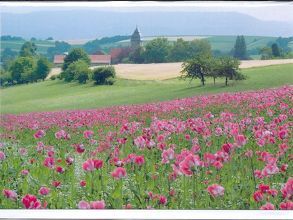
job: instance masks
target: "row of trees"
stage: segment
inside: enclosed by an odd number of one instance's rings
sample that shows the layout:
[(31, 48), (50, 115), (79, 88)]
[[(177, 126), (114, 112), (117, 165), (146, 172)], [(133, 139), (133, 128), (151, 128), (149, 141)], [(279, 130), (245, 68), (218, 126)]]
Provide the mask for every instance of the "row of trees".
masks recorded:
[(116, 75), (114, 67), (110, 66), (99, 67), (92, 70), (89, 67), (90, 63), (90, 59), (85, 51), (81, 48), (76, 48), (71, 50), (69, 54), (65, 57), (63, 66), (62, 67), (62, 72), (59, 78), (67, 82), (76, 81), (80, 83), (85, 83), (89, 80), (94, 80), (96, 84), (103, 85), (110, 85), (114, 84)]
[(35, 82), (39, 80), (44, 80), (50, 72), (52, 65), (45, 57), (41, 56), (36, 53), (37, 49), (36, 45), (31, 42), (25, 42), (21, 48), (19, 55), (15, 58), (10, 60), (6, 64), (5, 68), (1, 70), (0, 80), (1, 86), (7, 85), (20, 84), (32, 82)]
[(198, 78), (201, 82), (204, 87), (207, 77), (213, 78), (215, 85), (216, 78), (225, 78), (225, 83), (227, 87), (228, 83), (228, 80), (241, 80), (246, 79), (244, 75), (240, 73), (239, 68), (240, 63), (238, 59), (231, 57), (216, 57), (203, 55), (199, 55), (187, 61), (182, 64), (181, 79), (190, 79), (190, 83), (194, 79)]
[(144, 47), (139, 47), (129, 55), (129, 61), (136, 63), (154, 63), (173, 62), (177, 62), (184, 61), (193, 57), (200, 54), (202, 55), (204, 54), (211, 55), (212, 53), (211, 46), (207, 40), (198, 40), (198, 39), (191, 41), (186, 41), (181, 38), (177, 39), (177, 41), (173, 43), (170, 43), (167, 38), (155, 38), (147, 43)]

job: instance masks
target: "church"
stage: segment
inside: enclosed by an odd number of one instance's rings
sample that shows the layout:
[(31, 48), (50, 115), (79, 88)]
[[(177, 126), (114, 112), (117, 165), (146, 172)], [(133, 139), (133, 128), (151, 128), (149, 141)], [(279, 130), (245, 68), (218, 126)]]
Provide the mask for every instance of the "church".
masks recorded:
[(129, 54), (133, 51), (141, 46), (142, 46), (142, 41), (140, 31), (139, 32), (137, 25), (136, 28), (131, 36), (130, 41), (130, 45), (129, 47), (125, 47), (115, 48), (111, 49), (110, 53), (111, 59), (111, 63), (113, 64), (121, 62), (123, 58), (128, 57)]

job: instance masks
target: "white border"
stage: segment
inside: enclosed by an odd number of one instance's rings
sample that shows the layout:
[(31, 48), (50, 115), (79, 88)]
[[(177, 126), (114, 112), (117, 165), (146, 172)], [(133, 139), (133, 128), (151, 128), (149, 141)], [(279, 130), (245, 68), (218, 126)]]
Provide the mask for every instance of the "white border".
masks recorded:
[(41, 219), (39, 218), (48, 219), (115, 219), (183, 219), (252, 219), (293, 219), (293, 211), (286, 211), (264, 210), (266, 211), (253, 210), (249, 211), (245, 210), (242, 211), (238, 210), (229, 211), (223, 210), (0, 210), (0, 218), (34, 219)]

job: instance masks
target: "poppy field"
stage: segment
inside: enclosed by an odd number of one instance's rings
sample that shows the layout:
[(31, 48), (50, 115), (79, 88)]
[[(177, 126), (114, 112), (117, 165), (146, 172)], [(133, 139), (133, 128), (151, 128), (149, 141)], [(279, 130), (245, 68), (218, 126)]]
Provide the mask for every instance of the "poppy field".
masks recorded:
[(2, 114), (0, 125), (1, 134), (0, 149), (0, 208), (5, 209), (222, 209), (226, 210), (241, 209), (256, 209), (269, 210), (274, 209), (293, 210), (293, 186), (292, 163), (293, 157), (292, 144), (293, 86), (284, 86), (279, 88), (245, 92), (215, 94), (149, 104), (121, 106), (90, 110), (81, 110), (25, 113), (21, 114)]

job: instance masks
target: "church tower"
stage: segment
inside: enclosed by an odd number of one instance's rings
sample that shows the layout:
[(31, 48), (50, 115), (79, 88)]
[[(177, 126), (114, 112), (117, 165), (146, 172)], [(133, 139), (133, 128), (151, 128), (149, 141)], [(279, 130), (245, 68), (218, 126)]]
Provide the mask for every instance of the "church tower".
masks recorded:
[(131, 49), (135, 49), (139, 47), (141, 44), (141, 38), (140, 33), (137, 27), (136, 28), (131, 37)]

